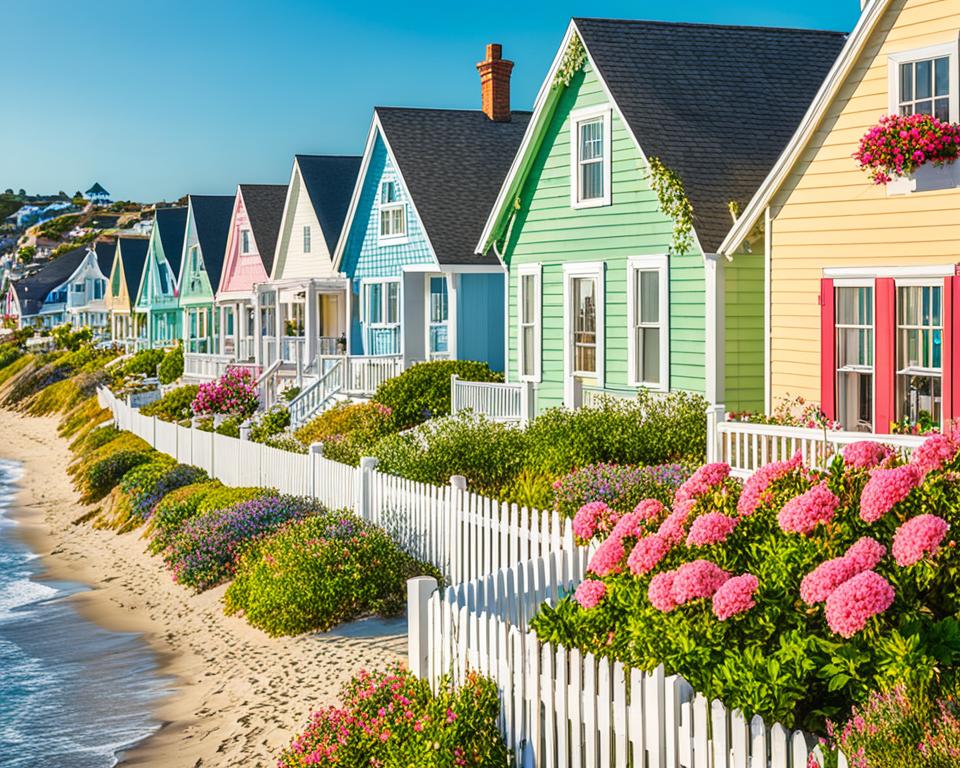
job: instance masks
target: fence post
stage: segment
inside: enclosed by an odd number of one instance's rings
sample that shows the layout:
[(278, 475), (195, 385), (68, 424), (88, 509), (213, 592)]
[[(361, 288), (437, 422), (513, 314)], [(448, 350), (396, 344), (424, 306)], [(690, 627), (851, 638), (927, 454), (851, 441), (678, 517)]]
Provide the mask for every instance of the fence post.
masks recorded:
[(323, 457), (323, 442), (315, 442), (310, 445), (308, 453), (311, 458), (311, 494), (313, 498), (318, 498), (317, 457)]
[(581, 408), (583, 404), (583, 397), (582, 380), (579, 376), (569, 375), (564, 384), (564, 406), (570, 410), (576, 410)]
[(463, 517), (464, 497), (467, 487), (467, 480), (465, 476), (453, 474), (450, 478), (450, 490), (448, 499), (449, 507), (446, 517), (446, 544), (445, 548), (447, 568), (444, 575), (449, 574), (453, 583), (457, 584), (467, 580), (466, 575), (467, 571), (462, 562), (461, 552), (473, 551), (473, 547), (468, 540), (467, 526), (462, 524)]
[(520, 423), (525, 426), (534, 418), (535, 393), (533, 381), (523, 381), (520, 385)]
[(722, 404), (714, 404), (707, 407), (706, 415), (707, 452), (706, 461), (709, 463), (717, 462), (722, 460), (720, 441), (720, 436), (718, 428), (719, 423), (723, 420), (725, 412), (725, 406)]
[(153, 415), (152, 420), (152, 446), (155, 450), (157, 447), (157, 417)]
[(359, 471), (357, 475), (358, 486), (356, 495), (357, 503), (356, 513), (362, 519), (372, 521), (372, 474), (378, 464), (378, 460), (373, 457), (361, 457), (359, 465)]
[(438, 588), (437, 579), (427, 576), (411, 578), (407, 582), (408, 647), (408, 665), (411, 672), (419, 679), (427, 679), (430, 667), (429, 660), (429, 601), (431, 596)]
[(239, 439), (242, 441), (250, 441), (250, 434), (252, 423), (252, 419), (247, 419), (239, 425)]
[(457, 384), (459, 377), (457, 374), (451, 374), (451, 407), (450, 412), (453, 416), (457, 415), (460, 409), (458, 401)]

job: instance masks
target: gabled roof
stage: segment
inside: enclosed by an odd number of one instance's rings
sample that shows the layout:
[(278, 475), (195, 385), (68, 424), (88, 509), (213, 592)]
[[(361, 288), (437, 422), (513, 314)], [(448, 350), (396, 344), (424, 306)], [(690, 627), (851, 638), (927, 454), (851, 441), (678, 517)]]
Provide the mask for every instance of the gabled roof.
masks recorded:
[(475, 246), (501, 185), (519, 146), (531, 116), (530, 112), (514, 111), (510, 122), (491, 121), (481, 110), (452, 110), (376, 107), (375, 117), (435, 253), (440, 265), (498, 264), (493, 254), (475, 254)]
[(174, 275), (179, 275), (188, 209), (184, 207), (158, 208), (155, 214), (155, 226), (158, 230), (158, 234), (164, 255)]
[(118, 241), (118, 249), (123, 267), (128, 296), (132, 304), (136, 299), (148, 253), (149, 239), (141, 237), (121, 237)]
[(86, 257), (88, 250), (86, 245), (63, 253), (32, 276), (16, 281), (11, 284), (16, 293), (22, 316), (29, 316), (38, 314), (47, 295), (53, 290), (67, 281), (74, 273)]
[(358, 156), (336, 156), (296, 155), (295, 159), (326, 243), (330, 254), (335, 251), (350, 203), (351, 194), (355, 185), (362, 159)]
[(106, 189), (102, 187), (98, 181), (92, 187), (85, 192), (86, 195), (110, 196)]
[(726, 255), (732, 254), (747, 237), (799, 159), (869, 42), (875, 29), (891, 4), (891, 0), (867, 0), (857, 24), (849, 36), (845, 45), (792, 137), (749, 203), (720, 246), (719, 251)]
[(93, 249), (96, 255), (98, 265), (103, 275), (108, 277), (111, 273), (116, 251), (116, 241), (112, 240), (102, 240), (94, 242)]
[[(537, 98), (535, 123), (550, 119), (558, 91), (552, 84), (569, 39), (577, 33), (596, 73), (644, 157), (656, 157), (680, 177), (693, 210), (695, 235), (705, 253), (715, 253), (731, 225), (730, 202), (744, 204), (750, 199), (794, 131), (844, 43), (845, 33), (811, 30), (623, 20), (574, 18), (552, 68)], [(512, 200), (519, 163), (515, 163), (484, 233), (487, 240)], [(539, 128), (531, 125), (531, 137)]]
[(272, 269), (277, 241), (282, 220), (288, 185), (268, 185), (240, 184), (239, 188), (250, 223), (253, 234), (265, 271), (269, 275)]
[(236, 196), (204, 195), (190, 195), (190, 204), (193, 210), (194, 224), (203, 259), (204, 267), (209, 279), (211, 286), (218, 286), (225, 254), (226, 243)]

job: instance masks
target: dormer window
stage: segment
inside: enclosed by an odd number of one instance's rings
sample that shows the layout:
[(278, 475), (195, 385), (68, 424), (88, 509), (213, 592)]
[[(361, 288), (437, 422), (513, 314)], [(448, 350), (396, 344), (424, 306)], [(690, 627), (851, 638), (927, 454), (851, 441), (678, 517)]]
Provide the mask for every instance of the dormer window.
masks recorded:
[(251, 253), (251, 232), (247, 229), (243, 229), (240, 234), (241, 236), (241, 254), (246, 255)]
[(310, 253), (312, 245), (311, 238), (312, 234), (310, 225), (303, 225), (303, 253)]
[(960, 99), (960, 64), (957, 53), (957, 42), (893, 54), (889, 55), (889, 110), (891, 114), (909, 115), (916, 114), (927, 114), (946, 122), (957, 122), (960, 118)]
[(571, 204), (574, 209), (609, 205), (611, 201), (611, 110), (604, 105), (576, 111), (571, 116)]
[(379, 215), (380, 221), (379, 238), (380, 242), (400, 240), (406, 236), (406, 206), (400, 199), (398, 182), (392, 180), (385, 180), (381, 182), (379, 194)]

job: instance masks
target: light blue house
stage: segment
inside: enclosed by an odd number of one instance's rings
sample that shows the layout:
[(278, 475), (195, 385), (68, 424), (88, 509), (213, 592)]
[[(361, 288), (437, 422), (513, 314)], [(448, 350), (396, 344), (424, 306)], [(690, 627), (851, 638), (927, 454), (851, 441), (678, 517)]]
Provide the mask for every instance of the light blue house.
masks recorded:
[(351, 355), (401, 358), (404, 366), (423, 360), (464, 359), (485, 361), (495, 370), (504, 370), (504, 272), (494, 253), (476, 255), (473, 249), (528, 124), (529, 113), (512, 112), (499, 101), (500, 111), (447, 110), (376, 108), (358, 178), (334, 259), (335, 269), (348, 279), (348, 344)]

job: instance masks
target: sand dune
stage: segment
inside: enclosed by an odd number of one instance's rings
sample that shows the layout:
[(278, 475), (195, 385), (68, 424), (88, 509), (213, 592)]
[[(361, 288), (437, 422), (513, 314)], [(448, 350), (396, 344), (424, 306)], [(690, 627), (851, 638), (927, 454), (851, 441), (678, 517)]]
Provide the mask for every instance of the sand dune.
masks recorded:
[(87, 510), (79, 503), (65, 470), (71, 458), (64, 441), (56, 437), (56, 419), (27, 418), (0, 410), (0, 456), (24, 462), (25, 471), (18, 506), (24, 534), (36, 551), (42, 554), (51, 576), (89, 583), (94, 589), (75, 597), (86, 616), (112, 629), (141, 632), (160, 657), (163, 672), (171, 676), (170, 694), (158, 707), (157, 718), (165, 724), (157, 734), (124, 756), (122, 765), (199, 768), (215, 766), (271, 766), (277, 753), (299, 729), (312, 709), (334, 703), (341, 684), (360, 668), (377, 668), (406, 654), (404, 622), (357, 622), (329, 633), (274, 640), (247, 625), (242, 618), (223, 616), (221, 603), (225, 586), (197, 596), (174, 584), (159, 559), (145, 554), (145, 543), (137, 533), (121, 535), (70, 524)]

